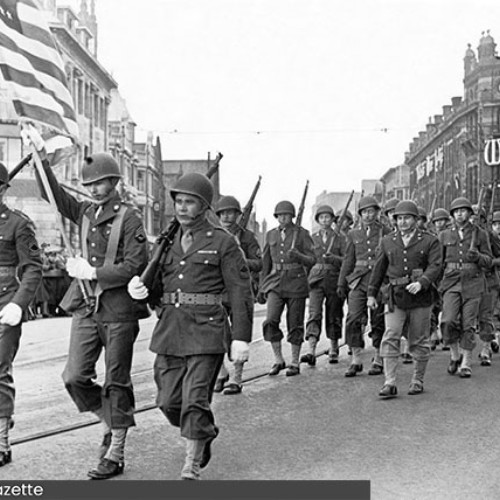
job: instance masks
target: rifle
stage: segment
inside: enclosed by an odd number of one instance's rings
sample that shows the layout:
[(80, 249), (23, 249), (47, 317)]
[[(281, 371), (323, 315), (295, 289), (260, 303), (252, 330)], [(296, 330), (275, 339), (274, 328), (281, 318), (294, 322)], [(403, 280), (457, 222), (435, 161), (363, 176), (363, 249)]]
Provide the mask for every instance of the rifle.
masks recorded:
[(495, 205), (495, 201), (496, 193), (498, 186), (498, 180), (495, 178), (492, 189), (492, 193), (491, 198), (489, 213), (489, 220), (491, 220), (493, 216)]
[(298, 236), (299, 228), (301, 225), (303, 214), (305, 207), (305, 202), (307, 194), (309, 183), (307, 179), (303, 194), (301, 202), (296, 219), (294, 232), (291, 247), (290, 249), (294, 249), (296, 244), (297, 236)]
[(430, 219), (429, 224), (431, 224), (433, 225), (432, 219), (433, 219), (435, 209), (437, 201), (437, 195), (434, 195), (431, 205), (429, 215)]
[(243, 230), (247, 228), (250, 218), (255, 198), (260, 187), (261, 180), (261, 176), (259, 174), (258, 180), (248, 201), (243, 210), (242, 215), (239, 221), (239, 225), (243, 228)]
[(9, 172), (8, 177), (9, 181), (11, 181), (20, 171), (20, 170), (30, 162), (32, 158), (32, 153), (30, 153), (25, 157)]
[[(156, 241), (157, 245), (152, 257), (140, 277), (140, 279), (148, 289), (151, 286), (159, 264), (163, 255), (172, 245), (176, 234), (180, 228), (180, 224), (174, 216), (166, 230), (162, 231)], [(218, 170), (220, 162), (223, 156), (219, 151), (213, 164), (208, 171), (206, 175), (209, 179), (213, 177)]]
[(354, 194), (355, 191), (353, 190), (350, 195), (345, 206), (341, 215), (337, 223), (337, 231), (334, 231), (334, 234), (331, 240), (325, 253), (327, 254), (330, 253), (336, 240), (336, 239), (340, 233), (344, 221), (345, 221), (350, 204), (352, 201)]
[[(471, 242), (469, 250), (471, 251), (474, 250), (477, 242), (478, 225), (476, 222), (473, 227), (472, 237), (471, 238)], [(479, 213), (483, 204), (483, 202), (485, 194), (485, 187), (484, 184), (481, 188), (478, 200), (478, 213)]]

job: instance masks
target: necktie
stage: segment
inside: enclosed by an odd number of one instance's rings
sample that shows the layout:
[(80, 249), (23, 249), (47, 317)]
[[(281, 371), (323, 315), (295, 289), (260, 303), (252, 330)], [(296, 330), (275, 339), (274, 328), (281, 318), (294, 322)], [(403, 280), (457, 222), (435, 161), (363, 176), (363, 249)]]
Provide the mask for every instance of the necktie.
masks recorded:
[(465, 239), (464, 238), (464, 234), (463, 229), (459, 229), (458, 232), (461, 240)]
[(371, 229), (371, 226), (367, 226), (367, 231), (366, 235), (367, 233), (367, 239), (370, 235)]
[(95, 219), (97, 219), (101, 213), (102, 211), (102, 206), (99, 206), (96, 211), (95, 214)]
[(322, 238), (323, 244), (326, 244), (327, 242), (327, 233), (326, 231), (322, 231)]
[(192, 244), (193, 242), (193, 235), (191, 231), (190, 230), (186, 230), (183, 235), (181, 239), (181, 246), (184, 253), (186, 253)]
[(281, 233), (281, 240), (284, 241), (285, 241), (286, 235), (286, 233), (284, 229), (282, 229), (280, 235)]

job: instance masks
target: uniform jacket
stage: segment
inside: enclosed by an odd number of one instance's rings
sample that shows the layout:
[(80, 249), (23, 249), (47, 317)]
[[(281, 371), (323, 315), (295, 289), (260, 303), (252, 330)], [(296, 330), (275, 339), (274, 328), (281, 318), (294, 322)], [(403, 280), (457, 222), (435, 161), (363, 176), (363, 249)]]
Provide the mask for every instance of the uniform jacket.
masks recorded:
[[(485, 231), (476, 225), (467, 222), (464, 228), (464, 240), (460, 239), (457, 227), (454, 224), (451, 228), (443, 230), (439, 235), (439, 239), (442, 245), (443, 255), (444, 272), (442, 281), (440, 285), (440, 291), (444, 293), (456, 284), (460, 283), (463, 297), (467, 299), (477, 297), (485, 291), (486, 284), (484, 270), (492, 266), (492, 256), (489, 242), (488, 235)], [(479, 253), (479, 260), (476, 264), (471, 262), (467, 257), (467, 253), (470, 248), (472, 239), (473, 231), (477, 231), (477, 235), (475, 248)], [(471, 269), (452, 269), (446, 265), (450, 264), (472, 264)]]
[(180, 244), (181, 230), (176, 234), (173, 245), (164, 256), (150, 295), (150, 303), (157, 308), (159, 320), (154, 330), (150, 346), (153, 352), (165, 355), (182, 356), (200, 354), (215, 354), (227, 352), (227, 314), (221, 304), (208, 305), (162, 304), (162, 294), (178, 292), (221, 295), (227, 292), (232, 318), (232, 339), (249, 342), (252, 338), (253, 302), (249, 270), (240, 247), (233, 236), (223, 229), (212, 224), (205, 219), (194, 231), (194, 241), (185, 254)]
[[(487, 285), (489, 289), (496, 289), (500, 288), (500, 277), (496, 266), (492, 265), (490, 269), (485, 270), (485, 274)], [(494, 232), (490, 230), (488, 234), (492, 256), (494, 259), (498, 259), (500, 256), (500, 239)]]
[[(313, 251), (316, 259), (316, 263), (312, 268), (309, 273), (308, 281), (311, 288), (323, 285), (324, 288), (330, 290), (334, 293), (338, 283), (338, 279), (342, 262), (345, 254), (346, 238), (344, 234), (329, 228), (328, 227), (326, 242), (323, 242), (321, 230), (312, 235), (313, 245)], [(331, 249), (328, 252), (334, 256), (334, 261), (325, 269), (324, 255), (327, 251), (334, 237), (335, 239)]]
[[(377, 255), (375, 264), (370, 277), (368, 288), (368, 296), (376, 297), (386, 276), (389, 281), (389, 290), (395, 305), (402, 309), (407, 309), (431, 306), (435, 299), (435, 285), (441, 273), (442, 263), (441, 246), (437, 237), (426, 231), (417, 229), (405, 248), (400, 232), (395, 231), (384, 237)], [(422, 290), (416, 295), (410, 294), (406, 289), (407, 284), (418, 281), (422, 286)], [(388, 294), (381, 295), (388, 301)], [(401, 283), (407, 278), (409, 283)], [(393, 280), (400, 280), (399, 284)]]
[[(80, 227), (84, 215), (90, 218), (89, 230), (86, 242), (81, 242), (82, 247), (86, 244), (89, 263), (96, 268), (97, 276), (97, 282), (92, 283), (93, 289), (98, 283), (102, 290), (99, 302), (99, 306), (95, 314), (97, 320), (111, 322), (121, 322), (137, 320), (149, 316), (147, 305), (133, 300), (127, 292), (127, 284), (133, 276), (141, 274), (148, 262), (147, 243), (142, 223), (134, 209), (129, 206), (126, 210), (120, 235), (116, 258), (113, 265), (103, 265), (112, 223), (123, 202), (118, 195), (102, 206), (102, 210), (96, 219), (96, 211), (99, 207), (89, 201), (79, 201), (63, 189), (57, 181), (48, 163), (44, 161), (44, 168), (53, 192), (60, 213)], [(75, 281), (68, 291), (75, 306), (75, 310), (84, 311), (83, 297)], [(42, 186), (42, 193), (45, 194)]]
[(33, 225), (30, 219), (19, 211), (10, 209), (4, 204), (0, 202), (0, 267), (17, 268), (17, 274), (14, 268), (11, 274), (0, 270), (0, 308), (12, 301), (25, 310), (34, 297), (42, 277), (42, 264), (41, 251), (36, 240)]
[(357, 227), (352, 229), (348, 232), (346, 246), (346, 252), (344, 260), (341, 267), (338, 286), (347, 289), (348, 286), (352, 289), (361, 286), (365, 288), (368, 286), (369, 277), (374, 264), (378, 249), (383, 236), (392, 233), (390, 229), (376, 220), (371, 227), (369, 236), (367, 236), (367, 229), (361, 224)]
[[(285, 231), (285, 240), (282, 241), (279, 227), (272, 229), (266, 235), (266, 242), (263, 253), (263, 267), (261, 277), (261, 292), (266, 293), (274, 291), (284, 298), (308, 298), (308, 284), (307, 277), (309, 269), (314, 265), (315, 261), (312, 238), (307, 230), (292, 224)], [(295, 245), (295, 249), (304, 256), (304, 262), (290, 269), (279, 269), (275, 266), (294, 264), (299, 264), (294, 260), (289, 258), (288, 253), (292, 246), (294, 230), (298, 231)]]

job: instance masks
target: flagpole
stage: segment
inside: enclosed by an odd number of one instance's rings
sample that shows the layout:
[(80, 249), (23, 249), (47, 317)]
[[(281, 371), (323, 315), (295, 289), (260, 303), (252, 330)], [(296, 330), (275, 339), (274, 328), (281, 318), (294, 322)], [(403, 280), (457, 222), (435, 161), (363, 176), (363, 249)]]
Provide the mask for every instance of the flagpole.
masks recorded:
[[(62, 237), (66, 249), (71, 257), (75, 257), (75, 253), (64, 227), (62, 216), (59, 211), (55, 198), (48, 179), (42, 164), (42, 161), (39, 154), (33, 146), (31, 145), (34, 162), (49, 202), (55, 212), (57, 225)], [(79, 287), (83, 296), (86, 305), (90, 307), (92, 303), (89, 292), (87, 289), (86, 284), (83, 280), (76, 278)]]

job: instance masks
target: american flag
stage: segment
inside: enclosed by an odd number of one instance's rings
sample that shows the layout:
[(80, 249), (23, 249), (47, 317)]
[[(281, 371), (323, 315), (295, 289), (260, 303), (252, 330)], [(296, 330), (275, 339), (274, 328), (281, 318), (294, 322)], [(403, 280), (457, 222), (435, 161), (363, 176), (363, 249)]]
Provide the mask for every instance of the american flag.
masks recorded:
[(62, 60), (45, 18), (34, 0), (0, 0), (0, 86), (6, 88), (8, 98), (13, 104), (15, 111), (21, 122), (28, 121), (43, 125), (51, 130), (73, 138), (78, 138), (78, 128), (71, 95), (68, 89)]

